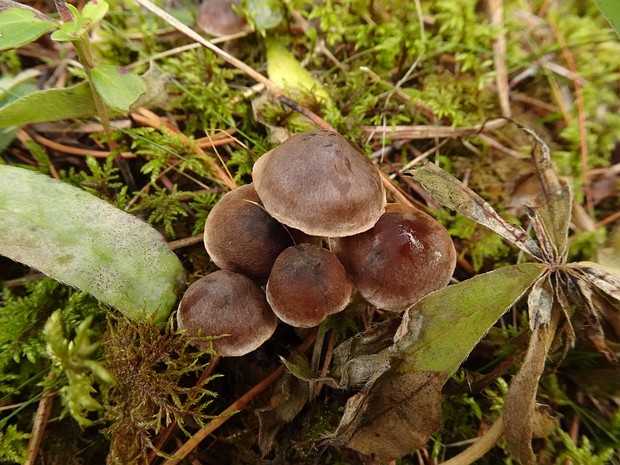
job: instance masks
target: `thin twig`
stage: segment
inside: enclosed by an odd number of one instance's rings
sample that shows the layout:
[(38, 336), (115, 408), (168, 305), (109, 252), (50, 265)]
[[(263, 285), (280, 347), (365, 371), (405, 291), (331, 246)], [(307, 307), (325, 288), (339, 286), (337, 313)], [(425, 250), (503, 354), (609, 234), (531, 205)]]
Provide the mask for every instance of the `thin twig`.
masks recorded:
[[(63, 153), (74, 155), (85, 156), (90, 155), (97, 158), (106, 158), (110, 156), (110, 152), (97, 150), (85, 149), (69, 146), (51, 140), (35, 133), (31, 136), (37, 143), (56, 151)], [(124, 158), (134, 158), (137, 156), (130, 152), (123, 152), (119, 154)]]
[(580, 140), (580, 150), (582, 169), (583, 186), (587, 210), (592, 216), (594, 212), (594, 208), (591, 187), (589, 183), (588, 168), (588, 153), (586, 127), (586, 120), (585, 109), (582, 91), (582, 85), (579, 79), (575, 78), (578, 76), (577, 67), (573, 55), (567, 45), (563, 36), (554, 20), (550, 17), (549, 23), (561, 49), (568, 66), (574, 77), (573, 81), (575, 96), (577, 106)]
[(371, 138), (378, 139), (386, 137), (392, 139), (412, 139), (451, 138), (469, 135), (473, 135), (483, 130), (492, 130), (497, 129), (505, 125), (508, 120), (501, 118), (497, 118), (478, 125), (466, 127), (460, 127), (454, 128), (450, 126), (427, 126), (423, 125), (413, 126), (362, 126), (362, 131)]
[[(220, 414), (221, 416), (211, 421), (203, 428), (198, 431), (174, 453), (174, 457), (167, 460), (163, 465), (177, 465), (182, 460), (203, 440), (214, 431), (229, 420), (233, 414), (247, 407), (248, 405), (255, 397), (266, 389), (284, 374), (286, 365), (282, 364), (269, 375), (239, 398), (234, 402)], [(304, 352), (313, 345), (317, 333), (315, 330), (301, 345), (296, 348), (297, 352)]]
[(489, 0), (489, 6), (491, 14), (492, 25), (496, 30), (496, 34), (493, 43), (494, 64), (496, 73), (496, 83), (501, 112), (502, 116), (509, 118), (512, 116), (509, 98), (509, 91), (508, 76), (506, 64), (506, 39), (504, 31), (504, 15), (503, 0)]
[(55, 395), (55, 391), (49, 390), (43, 394), (39, 402), (32, 431), (27, 450), (28, 452), (28, 456), (24, 465), (33, 465), (35, 464), (38, 453), (49, 418)]

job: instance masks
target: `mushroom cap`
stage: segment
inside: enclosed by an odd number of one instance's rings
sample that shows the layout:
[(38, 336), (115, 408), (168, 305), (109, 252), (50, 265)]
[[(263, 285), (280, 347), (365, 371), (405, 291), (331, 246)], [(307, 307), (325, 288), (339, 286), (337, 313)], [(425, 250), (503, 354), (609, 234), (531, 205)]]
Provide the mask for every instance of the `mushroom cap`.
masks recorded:
[(203, 341), (195, 341), (194, 346), (207, 351), (211, 346), (220, 356), (242, 356), (256, 349), (272, 336), (277, 325), (277, 318), (271, 310), (260, 287), (248, 278), (240, 274), (224, 270), (220, 270), (209, 274), (193, 283), (186, 291), (180, 303), (177, 315), (178, 328), (186, 329), (190, 336), (226, 336)]
[(232, 7), (233, 5), (240, 6), (239, 0), (203, 0), (199, 8), (198, 19), (198, 26), (209, 35), (216, 37), (220, 37), (243, 32), (249, 29), (246, 19), (235, 12)]
[(212, 209), (207, 218), (204, 230), (204, 244), (207, 251), (212, 260), (219, 268), (244, 274), (259, 283), (264, 284), (267, 280), (272, 266), (278, 255), (285, 249), (293, 244), (293, 240), (286, 228), (269, 215), (262, 207), (260, 200), (253, 186), (249, 184), (237, 188), (225, 194)]
[(447, 286), (456, 265), (456, 252), (452, 241), (446, 229), (436, 220), (418, 209), (404, 205), (388, 204), (384, 213), (372, 229), (357, 235), (338, 239), (334, 251), (345, 267), (361, 295), (369, 302), (379, 308), (395, 312), (402, 312), (429, 293)]
[(266, 287), (267, 300), (275, 313), (283, 322), (298, 328), (306, 328), (316, 326), (329, 315), (340, 312), (347, 306), (351, 298), (352, 286), (345, 269), (334, 254), (327, 250), (312, 244), (306, 243), (287, 248), (277, 259), (274, 265)]
[(260, 157), (254, 166), (253, 173), (254, 184), (266, 210), (280, 222), (313, 236), (338, 237), (356, 234), (371, 228), (383, 212), (386, 200), (380, 174), (370, 159), (342, 136), (334, 132), (320, 130), (294, 135), (277, 147)]

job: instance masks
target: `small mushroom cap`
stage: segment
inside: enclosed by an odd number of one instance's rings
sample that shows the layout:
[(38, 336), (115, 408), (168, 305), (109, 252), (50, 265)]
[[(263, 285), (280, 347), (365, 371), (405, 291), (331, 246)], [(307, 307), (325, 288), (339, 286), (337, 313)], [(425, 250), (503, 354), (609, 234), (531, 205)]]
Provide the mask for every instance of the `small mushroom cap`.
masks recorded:
[(279, 146), (260, 157), (254, 166), (253, 173), (254, 185), (267, 211), (280, 222), (312, 236), (338, 237), (356, 234), (372, 227), (384, 211), (385, 193), (379, 173), (371, 161), (356, 147), (338, 133), (320, 130), (308, 132), (292, 136)]
[(316, 326), (329, 315), (340, 312), (347, 306), (351, 298), (352, 285), (343, 266), (334, 254), (327, 250), (312, 244), (305, 243), (288, 248), (279, 256), (274, 265), (266, 287), (267, 299), (274, 312), (283, 322), (298, 328), (306, 328)]
[(180, 303), (177, 315), (178, 328), (186, 329), (190, 336), (214, 336), (229, 335), (209, 341), (198, 341), (193, 344), (206, 351), (212, 344), (213, 348), (220, 356), (242, 356), (256, 349), (272, 336), (277, 326), (277, 318), (271, 310), (260, 287), (248, 278), (240, 274), (224, 270), (219, 270), (208, 275), (193, 283), (186, 291)]
[(253, 186), (249, 184), (237, 188), (225, 194), (213, 208), (207, 218), (204, 230), (204, 243), (207, 251), (212, 260), (219, 268), (244, 274), (258, 283), (263, 284), (267, 281), (271, 268), (277, 257), (282, 251), (293, 244), (293, 239), (286, 229), (265, 211)]
[(446, 229), (436, 220), (418, 209), (404, 205), (388, 204), (385, 212), (372, 229), (358, 235), (337, 239), (335, 253), (342, 262), (360, 293), (367, 301), (379, 308), (395, 312), (402, 312), (429, 293), (447, 286), (456, 266), (456, 252), (452, 241)]
[(235, 34), (249, 30), (249, 27), (245, 18), (237, 14), (232, 7), (233, 5), (240, 6), (239, 0), (203, 0), (200, 6), (198, 14), (198, 26), (209, 35), (216, 37), (220, 37)]

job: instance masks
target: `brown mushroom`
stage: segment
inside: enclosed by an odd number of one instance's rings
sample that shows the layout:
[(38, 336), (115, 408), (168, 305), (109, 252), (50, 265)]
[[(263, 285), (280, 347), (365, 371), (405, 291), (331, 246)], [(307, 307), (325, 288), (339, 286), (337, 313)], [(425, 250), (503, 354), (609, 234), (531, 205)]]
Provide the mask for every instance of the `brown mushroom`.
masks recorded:
[(280, 222), (312, 236), (338, 237), (356, 234), (371, 228), (383, 212), (385, 204), (385, 193), (379, 173), (369, 158), (342, 136), (334, 132), (321, 130), (308, 132), (292, 136), (279, 146), (260, 157), (254, 166), (253, 177), (256, 190), (266, 210)]
[(312, 244), (307, 243), (288, 248), (279, 256), (274, 264), (266, 288), (267, 300), (280, 320), (297, 328), (306, 328), (316, 326), (329, 315), (340, 312), (347, 306), (351, 298), (352, 285), (343, 266), (334, 254), (327, 250)]
[(198, 14), (198, 26), (209, 35), (217, 37), (225, 36), (240, 33), (250, 29), (245, 18), (237, 13), (233, 10), (233, 5), (240, 6), (239, 0), (203, 0), (200, 6)]
[(367, 301), (379, 308), (395, 312), (402, 312), (429, 293), (442, 288), (448, 284), (456, 265), (456, 252), (452, 241), (446, 229), (436, 220), (418, 209), (404, 205), (388, 204), (384, 213), (372, 229), (355, 236), (340, 238), (336, 241), (335, 253), (342, 262), (360, 293)]
[(225, 194), (213, 208), (207, 218), (204, 230), (204, 242), (206, 250), (213, 261), (219, 268), (244, 274), (260, 284), (264, 284), (267, 280), (272, 266), (278, 255), (285, 249), (293, 244), (293, 239), (286, 229), (265, 211), (253, 186), (249, 184), (237, 188)]
[(208, 350), (212, 344), (213, 349), (221, 356), (242, 356), (256, 349), (272, 336), (277, 325), (277, 318), (271, 310), (260, 287), (248, 278), (240, 274), (224, 270), (219, 270), (208, 275), (193, 283), (186, 291), (180, 303), (177, 315), (179, 329), (185, 329), (190, 336), (215, 336), (212, 340), (197, 341), (193, 344), (204, 350)]

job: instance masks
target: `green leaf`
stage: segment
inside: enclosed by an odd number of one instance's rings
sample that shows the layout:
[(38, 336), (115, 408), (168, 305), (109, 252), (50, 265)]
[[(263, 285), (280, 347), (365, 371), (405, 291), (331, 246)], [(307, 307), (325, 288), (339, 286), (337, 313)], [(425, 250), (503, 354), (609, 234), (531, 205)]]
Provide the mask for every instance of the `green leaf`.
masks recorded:
[(617, 0), (595, 0), (595, 2), (606, 18), (618, 34), (620, 35), (620, 2)]
[(0, 50), (5, 50), (21, 46), (29, 43), (35, 40), (42, 35), (57, 26), (55, 22), (43, 19), (34, 11), (29, 9), (17, 7), (11, 7), (0, 11)]
[(279, 87), (288, 90), (292, 97), (297, 97), (296, 94), (313, 94), (317, 100), (321, 100), (328, 104), (333, 104), (329, 94), (321, 84), (316, 80), (312, 76), (307, 70), (302, 67), (293, 54), (276, 39), (268, 38), (266, 42), (267, 52), (267, 71), (269, 78)]
[(90, 24), (88, 21), (80, 20), (72, 22), (66, 22), (61, 24), (60, 28), (52, 33), (51, 36), (52, 40), (59, 41), (57, 42), (75, 41), (79, 39), (84, 33), (88, 31)]
[(137, 218), (78, 188), (28, 170), (2, 165), (0, 169), (0, 240), (0, 254), (37, 269), (57, 280), (89, 293), (104, 303), (117, 308), (128, 317), (138, 321), (149, 315), (159, 322), (167, 318), (175, 302), (184, 278), (184, 270), (176, 255), (168, 249), (161, 235), (151, 227)]
[(547, 268), (544, 264), (526, 263), (502, 268), (475, 277), (435, 292), (422, 299), (403, 315), (403, 320), (395, 336), (394, 353), (400, 353), (405, 359), (403, 369), (415, 371), (443, 373), (446, 379), (453, 374), (475, 346), (505, 311), (519, 299)]
[(128, 112), (132, 104), (137, 101), (139, 97), (147, 91), (146, 85), (140, 76), (121, 67), (112, 65), (102, 64), (92, 69), (91, 73), (94, 86), (97, 90), (107, 105), (113, 109), (120, 112)]
[(54, 121), (89, 116), (96, 114), (96, 110), (88, 83), (84, 82), (72, 87), (61, 89), (48, 89), (29, 94), (0, 108), (0, 128), (50, 121)]
[(104, 17), (107, 12), (109, 8), (107, 3), (103, 0), (91, 0), (82, 8), (81, 16), (90, 20), (91, 25), (98, 23)]

